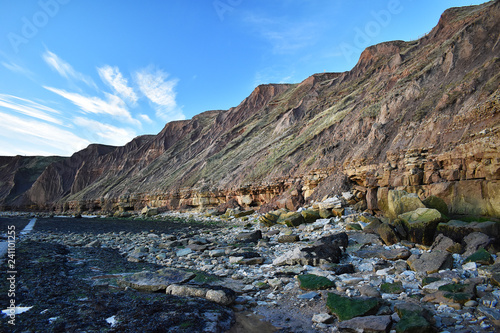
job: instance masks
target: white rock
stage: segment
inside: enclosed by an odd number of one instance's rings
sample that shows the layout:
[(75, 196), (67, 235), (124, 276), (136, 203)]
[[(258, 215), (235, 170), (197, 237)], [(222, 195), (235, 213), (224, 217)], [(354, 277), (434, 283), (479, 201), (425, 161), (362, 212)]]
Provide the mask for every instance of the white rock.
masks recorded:
[(474, 262), (469, 262), (467, 263), (462, 265), (462, 269), (468, 271), (473, 271), (477, 270), (477, 264)]
[(312, 320), (313, 322), (317, 323), (321, 323), (325, 324), (332, 323), (334, 320), (333, 316), (327, 313), (319, 313), (321, 314), (317, 314), (313, 315)]

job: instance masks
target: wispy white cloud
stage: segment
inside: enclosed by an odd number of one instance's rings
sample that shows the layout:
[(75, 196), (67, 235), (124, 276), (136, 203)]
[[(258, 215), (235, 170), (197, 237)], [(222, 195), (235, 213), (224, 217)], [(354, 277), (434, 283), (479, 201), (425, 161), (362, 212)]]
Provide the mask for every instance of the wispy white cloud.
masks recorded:
[(291, 21), (284, 17), (280, 18), (276, 17), (270, 18), (264, 14), (248, 13), (243, 20), (255, 31), (262, 37), (270, 43), (272, 47), (272, 51), (277, 54), (289, 54), (312, 45), (318, 38), (319, 23), (312, 21)]
[(133, 104), (137, 103), (138, 98), (136, 94), (132, 88), (128, 86), (128, 80), (125, 78), (123, 76), (117, 67), (113, 67), (106, 65), (97, 69), (99, 75), (104, 83), (111, 87), (115, 93), (119, 94), (124, 99), (131, 102)]
[(5, 147), (2, 143), (2, 154), (12, 155), (21, 153), (34, 154), (40, 154), (49, 147), (52, 147), (51, 151), (56, 151), (63, 155), (70, 155), (84, 148), (91, 143), (87, 140), (82, 138), (69, 131), (41, 121), (22, 118), (6, 113), (0, 112), (0, 117), (2, 120), (0, 123), (0, 141), (14, 142), (21, 147), (24, 143), (24, 148), (18, 149), (13, 152), (7, 151), (8, 143)]
[(106, 101), (97, 97), (89, 97), (59, 89), (45, 86), (44, 88), (57, 94), (69, 100), (80, 108), (84, 113), (101, 114), (106, 114), (111, 116), (118, 120), (140, 126), (141, 124), (139, 120), (133, 118), (127, 108), (123, 100), (117, 96), (108, 93), (104, 93), (107, 99)]
[(88, 76), (81, 73), (77, 71), (68, 63), (63, 60), (58, 56), (54, 53), (48, 50), (46, 50), (42, 55), (42, 57), (47, 64), (53, 69), (59, 73), (59, 74), (67, 79), (74, 79), (83, 82), (89, 86), (95, 88), (96, 86), (93, 80)]
[(75, 125), (80, 126), (86, 128), (90, 131), (95, 135), (99, 137), (101, 141), (111, 145), (123, 145), (127, 143), (133, 139), (137, 135), (133, 130), (125, 128), (121, 128), (82, 117), (76, 117), (74, 120)]
[(29, 100), (14, 96), (5, 94), (0, 94), (0, 108), (5, 108), (28, 116), (49, 122), (56, 124), (61, 125), (63, 124), (60, 118), (57, 118), (48, 114), (47, 112), (59, 115), (61, 114), (59, 111), (38, 103)]
[(140, 114), (139, 117), (144, 121), (151, 124), (152, 122), (153, 124), (153, 122), (149, 116), (145, 114)]
[(177, 105), (175, 88), (178, 82), (178, 79), (173, 79), (167, 80), (168, 74), (161, 70), (149, 67), (136, 73), (136, 81), (141, 91), (153, 104), (155, 108), (157, 117), (165, 121), (180, 120), (185, 119), (182, 109)]
[(19, 65), (19, 64), (12, 62), (6, 63), (8, 62), (3, 62), (0, 64), (6, 68), (11, 71), (17, 73), (22, 74), (26, 76), (31, 77), (33, 76), (33, 73), (28, 69)]

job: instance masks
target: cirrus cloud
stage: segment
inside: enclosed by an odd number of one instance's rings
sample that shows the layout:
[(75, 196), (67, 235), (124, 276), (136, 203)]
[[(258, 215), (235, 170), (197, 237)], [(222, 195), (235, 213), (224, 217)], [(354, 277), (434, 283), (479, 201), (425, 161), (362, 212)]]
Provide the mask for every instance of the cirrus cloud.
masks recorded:
[(137, 102), (138, 98), (136, 94), (132, 88), (128, 86), (128, 82), (126, 78), (124, 78), (122, 74), (117, 67), (113, 67), (106, 65), (97, 69), (98, 73), (104, 83), (106, 83), (112, 90), (123, 98), (131, 102), (133, 106)]

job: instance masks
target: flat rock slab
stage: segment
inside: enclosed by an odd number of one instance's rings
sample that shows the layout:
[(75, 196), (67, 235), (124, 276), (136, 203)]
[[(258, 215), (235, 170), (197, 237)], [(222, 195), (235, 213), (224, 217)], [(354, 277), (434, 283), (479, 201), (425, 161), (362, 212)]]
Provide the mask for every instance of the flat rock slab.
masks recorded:
[(388, 250), (381, 246), (373, 246), (371, 247), (362, 249), (355, 252), (354, 251), (354, 255), (363, 258), (381, 258), (381, 259), (393, 261), (401, 259), (406, 260), (411, 256), (411, 252), (407, 249), (401, 248), (392, 249)]
[(152, 292), (162, 290), (166, 290), (169, 285), (174, 284), (183, 283), (188, 281), (195, 277), (195, 274), (183, 270), (171, 268), (165, 268), (154, 272), (148, 271), (139, 272), (125, 277), (122, 280), (118, 281), (118, 285), (124, 288), (129, 287), (139, 291)]
[(421, 255), (413, 255), (406, 261), (411, 269), (419, 273), (431, 274), (446, 269), (451, 269), (453, 265), (453, 258), (451, 254), (447, 252), (439, 251), (435, 251), (431, 252), (426, 252)]
[(387, 332), (389, 326), (392, 322), (391, 316), (385, 315), (381, 316), (371, 316), (359, 317), (348, 320), (343, 321), (338, 324), (338, 328), (342, 333), (342, 331), (351, 332)]
[(171, 295), (191, 297), (199, 297), (204, 298), (210, 301), (223, 305), (229, 305), (233, 303), (236, 298), (236, 293), (232, 290), (228, 288), (212, 286), (214, 287), (191, 285), (186, 285), (172, 284), (166, 289), (166, 293)]

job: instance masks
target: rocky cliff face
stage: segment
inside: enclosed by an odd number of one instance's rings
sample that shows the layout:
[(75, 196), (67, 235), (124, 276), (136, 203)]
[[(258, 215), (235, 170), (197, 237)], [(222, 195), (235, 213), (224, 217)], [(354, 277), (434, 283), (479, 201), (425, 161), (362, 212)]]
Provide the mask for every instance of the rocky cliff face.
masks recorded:
[(305, 199), (318, 199), (348, 186), (355, 186), (358, 198), (366, 201), (367, 208), (376, 210), (383, 206), (389, 189), (396, 188), (416, 193), (423, 197), (433, 194), (443, 198), (449, 205), (452, 213), (500, 216), (500, 57), (500, 4), (498, 0), (483, 5), (450, 9), (443, 14), (437, 26), (422, 39), (410, 42), (394, 41), (371, 46), (363, 52), (357, 65), (350, 72), (315, 74), (297, 85), (273, 84), (260, 86), (238, 106), (226, 111), (207, 111), (189, 120), (169, 123), (158, 135), (139, 137), (123, 147), (91, 146), (67, 159), (51, 164), (22, 196), (11, 202), (19, 206), (48, 209), (113, 210), (139, 209), (145, 205), (195, 208), (216, 206), (234, 199), (242, 206), (293, 206)]

